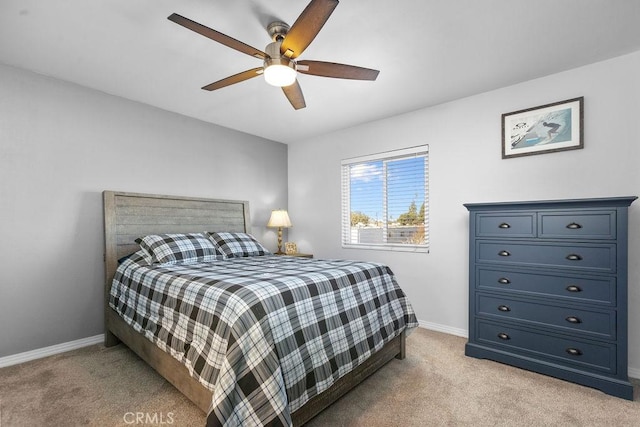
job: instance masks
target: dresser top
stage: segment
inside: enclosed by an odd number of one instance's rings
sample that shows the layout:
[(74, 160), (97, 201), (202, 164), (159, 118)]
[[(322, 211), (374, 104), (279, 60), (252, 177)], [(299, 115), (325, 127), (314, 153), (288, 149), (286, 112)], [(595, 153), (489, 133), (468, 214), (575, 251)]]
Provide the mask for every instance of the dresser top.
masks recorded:
[(598, 198), (549, 200), (527, 201), (494, 202), (486, 203), (465, 203), (464, 205), (469, 211), (503, 209), (551, 209), (578, 208), (611, 207), (629, 207), (638, 197), (636, 196), (624, 196), (620, 197)]

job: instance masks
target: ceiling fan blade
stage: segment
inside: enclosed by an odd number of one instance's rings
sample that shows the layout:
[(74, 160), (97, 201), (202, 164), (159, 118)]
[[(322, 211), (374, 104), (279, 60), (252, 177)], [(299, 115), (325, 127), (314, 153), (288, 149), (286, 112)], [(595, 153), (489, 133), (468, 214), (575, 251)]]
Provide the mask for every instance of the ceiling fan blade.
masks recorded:
[(308, 60), (297, 61), (297, 71), (301, 73), (325, 77), (360, 80), (375, 80), (380, 72), (377, 70), (343, 64), (328, 62)]
[(281, 46), (281, 54), (290, 58), (296, 58), (305, 50), (317, 35), (324, 25), (338, 4), (338, 0), (312, 0), (307, 6), (291, 27), (284, 39)]
[(306, 107), (306, 105), (302, 91), (300, 86), (297, 80), (291, 85), (289, 86), (282, 87), (283, 92), (290, 102), (293, 107), (297, 110)]
[(261, 67), (257, 67), (231, 76), (202, 87), (202, 89), (210, 91), (216, 90), (227, 86), (247, 80), (262, 74), (264, 69)]
[(206, 37), (245, 54), (261, 59), (265, 59), (266, 53), (226, 35), (203, 25), (175, 13), (174, 13), (168, 17), (168, 19), (182, 26)]

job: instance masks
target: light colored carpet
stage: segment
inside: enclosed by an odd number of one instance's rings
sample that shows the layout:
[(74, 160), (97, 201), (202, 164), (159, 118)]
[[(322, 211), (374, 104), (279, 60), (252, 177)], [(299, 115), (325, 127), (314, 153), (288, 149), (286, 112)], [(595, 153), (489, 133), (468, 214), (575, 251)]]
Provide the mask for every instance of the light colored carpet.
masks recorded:
[[(640, 406), (637, 381), (634, 402), (609, 396), (599, 391), (493, 362), (464, 357), (465, 338), (419, 329), (407, 338), (407, 357), (404, 361), (394, 360), (309, 423), (309, 427), (334, 426), (543, 426), (640, 426)], [(0, 427), (27, 426), (122, 426), (141, 425), (204, 426), (205, 415), (124, 346), (109, 347), (94, 346), (11, 367), (0, 369)]]

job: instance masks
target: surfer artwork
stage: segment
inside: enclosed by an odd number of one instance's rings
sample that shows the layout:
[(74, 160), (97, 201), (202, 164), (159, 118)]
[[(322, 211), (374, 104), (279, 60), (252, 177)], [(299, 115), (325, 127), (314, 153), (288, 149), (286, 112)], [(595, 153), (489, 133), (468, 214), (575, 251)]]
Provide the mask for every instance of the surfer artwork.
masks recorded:
[[(503, 158), (520, 155), (533, 154), (539, 151), (556, 151), (575, 148), (582, 148), (582, 97), (578, 99), (508, 114), (503, 114)], [(562, 104), (561, 109), (557, 104)]]
[(512, 129), (511, 148), (515, 149), (538, 145), (567, 141), (571, 139), (571, 108), (562, 110), (541, 116), (540, 115), (532, 116), (515, 124)]

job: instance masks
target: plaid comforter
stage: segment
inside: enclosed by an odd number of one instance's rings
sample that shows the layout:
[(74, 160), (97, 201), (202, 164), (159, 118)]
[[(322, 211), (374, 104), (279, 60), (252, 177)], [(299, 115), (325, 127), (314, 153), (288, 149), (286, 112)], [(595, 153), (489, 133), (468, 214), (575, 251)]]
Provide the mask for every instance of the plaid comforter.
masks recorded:
[(291, 414), (311, 398), (325, 390), (406, 329), (417, 326), (416, 316), (389, 268), (379, 263), (336, 260), (318, 260), (273, 256), (237, 258), (198, 264), (148, 265), (139, 257), (133, 256), (118, 267), (110, 294), (110, 305), (134, 328), (185, 365), (193, 377), (214, 393), (206, 425), (291, 425)]

